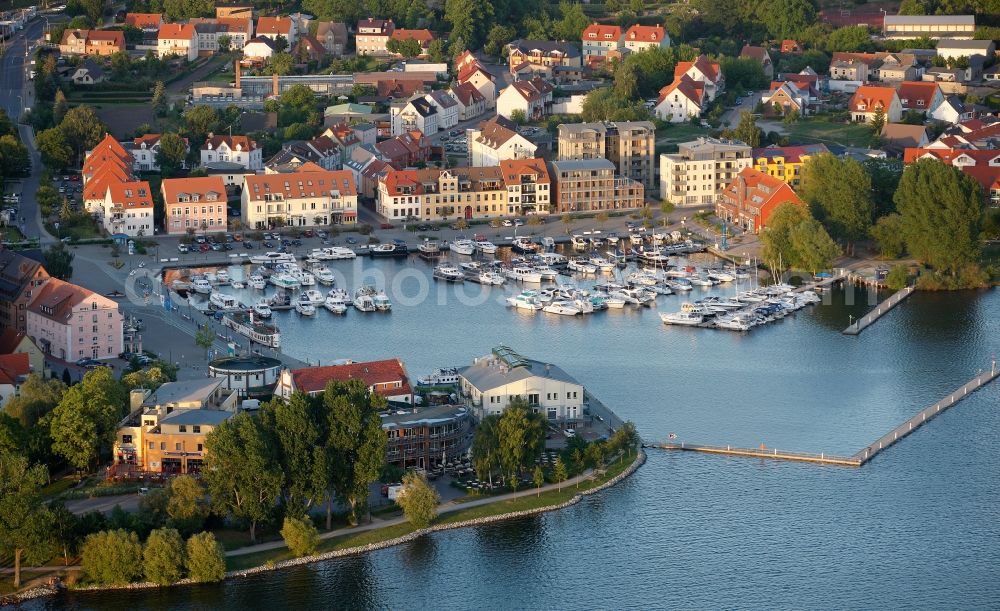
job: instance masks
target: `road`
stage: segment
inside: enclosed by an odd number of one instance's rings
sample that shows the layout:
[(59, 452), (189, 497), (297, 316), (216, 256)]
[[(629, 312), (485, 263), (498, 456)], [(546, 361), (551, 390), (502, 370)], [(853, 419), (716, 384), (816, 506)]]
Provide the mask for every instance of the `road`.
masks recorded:
[(110, 513), (116, 505), (128, 512), (134, 512), (138, 511), (140, 496), (134, 492), (133, 494), (109, 496), (72, 500), (66, 502), (65, 504), (68, 510), (77, 515), (80, 515), (96, 511), (102, 513)]
[(764, 92), (752, 92), (752, 95), (742, 97), (740, 103), (731, 109), (727, 110), (722, 116), (721, 121), (721, 127), (725, 127), (734, 128), (738, 126), (741, 113), (744, 111), (752, 112), (761, 98)]

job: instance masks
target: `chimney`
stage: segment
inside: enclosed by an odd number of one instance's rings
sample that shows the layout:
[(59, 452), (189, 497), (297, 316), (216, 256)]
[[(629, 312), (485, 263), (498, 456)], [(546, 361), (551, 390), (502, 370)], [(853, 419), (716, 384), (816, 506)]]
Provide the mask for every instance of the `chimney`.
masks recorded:
[(279, 75), (273, 73), (272, 78), (272, 93), (275, 97), (279, 95)]
[(234, 60), (235, 87), (238, 89), (241, 87), (241, 65), (239, 60)]

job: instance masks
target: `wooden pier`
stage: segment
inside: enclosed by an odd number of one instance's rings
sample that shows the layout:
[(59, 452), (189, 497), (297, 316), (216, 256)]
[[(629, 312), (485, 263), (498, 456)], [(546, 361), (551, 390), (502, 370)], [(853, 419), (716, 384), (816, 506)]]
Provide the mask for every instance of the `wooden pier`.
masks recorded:
[(914, 416), (853, 455), (848, 457), (821, 453), (796, 452), (761, 446), (757, 449), (684, 443), (643, 443), (644, 447), (754, 458), (806, 462), (842, 466), (861, 467), (881, 452), (887, 449), (916, 430), (922, 425), (953, 406), (972, 393), (995, 380), (1000, 374), (994, 357), (990, 370), (981, 373), (967, 383), (936, 403), (920, 411)]
[(881, 452), (898, 442), (941, 413), (948, 410), (970, 394), (995, 380), (1000, 374), (994, 358), (991, 369), (980, 374), (967, 383), (936, 403), (922, 410), (911, 418), (878, 439), (855, 454), (851, 458), (860, 461), (860, 464), (865, 464)]
[(858, 335), (865, 329), (908, 297), (916, 290), (911, 286), (902, 289), (891, 296), (866, 315), (860, 318), (842, 331), (843, 334), (850, 335)]
[(795, 288), (792, 292), (799, 293), (807, 291), (814, 291), (834, 284), (843, 281), (848, 277), (848, 273), (845, 271), (841, 271), (836, 274), (828, 278), (824, 278)]

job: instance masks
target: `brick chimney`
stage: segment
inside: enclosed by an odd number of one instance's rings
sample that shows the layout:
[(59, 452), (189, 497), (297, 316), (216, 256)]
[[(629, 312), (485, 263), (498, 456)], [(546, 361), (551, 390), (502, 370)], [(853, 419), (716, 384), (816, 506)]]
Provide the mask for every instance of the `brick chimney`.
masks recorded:
[(279, 74), (272, 74), (272, 93), (274, 96), (278, 96), (280, 92), (279, 91)]
[(234, 63), (235, 85), (235, 88), (239, 89), (241, 86), (241, 65), (239, 60), (235, 60)]

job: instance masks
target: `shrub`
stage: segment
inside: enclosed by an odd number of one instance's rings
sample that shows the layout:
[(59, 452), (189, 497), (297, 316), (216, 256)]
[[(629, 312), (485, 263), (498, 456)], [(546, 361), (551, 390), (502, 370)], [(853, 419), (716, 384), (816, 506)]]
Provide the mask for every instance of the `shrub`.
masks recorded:
[(403, 477), (403, 487), (397, 498), (397, 502), (402, 508), (406, 518), (415, 528), (426, 528), (436, 516), (440, 498), (436, 491), (422, 474), (415, 472), (410, 472)]
[(895, 266), (891, 269), (886, 277), (886, 285), (891, 289), (898, 291), (906, 287), (909, 281), (910, 274), (908, 268), (904, 265), (900, 264)]
[(143, 550), (136, 534), (122, 529), (103, 531), (89, 535), (84, 542), (81, 552), (83, 570), (88, 579), (96, 584), (115, 585), (127, 584), (142, 578), (143, 560)]
[(318, 532), (311, 521), (294, 518), (286, 516), (281, 532), (283, 538), (286, 545), (295, 557), (300, 557), (305, 556), (313, 553), (318, 543)]
[(147, 540), (143, 553), (143, 561), (144, 571), (147, 579), (161, 585), (171, 584), (179, 580), (183, 577), (185, 561), (185, 550), (184, 543), (177, 529), (163, 528), (152, 531)]
[(203, 532), (189, 538), (186, 545), (188, 574), (191, 580), (197, 582), (214, 582), (221, 581), (225, 575), (225, 567), (224, 550), (211, 532)]

